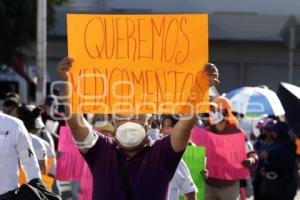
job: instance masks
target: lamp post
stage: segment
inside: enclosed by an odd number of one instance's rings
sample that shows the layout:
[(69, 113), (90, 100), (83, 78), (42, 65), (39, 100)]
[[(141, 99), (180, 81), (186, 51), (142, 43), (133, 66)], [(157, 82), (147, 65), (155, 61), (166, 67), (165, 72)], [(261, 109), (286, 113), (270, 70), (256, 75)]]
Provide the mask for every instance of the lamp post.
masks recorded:
[(294, 52), (296, 48), (300, 41), (299, 32), (300, 34), (300, 25), (298, 21), (295, 16), (293, 16), (293, 15), (289, 17), (287, 21), (283, 27), (280, 32), (280, 36), (282, 40), (288, 47), (289, 52), (288, 61), (288, 81), (291, 83), (293, 83), (294, 63)]
[(295, 27), (290, 27), (289, 32), (289, 47), (288, 45), (289, 51), (289, 74), (288, 79), (291, 84), (293, 81), (293, 74), (294, 68), (293, 70), (294, 60), (295, 43)]
[(37, 69), (37, 81), (36, 96), (36, 100), (38, 104), (43, 104), (45, 96), (46, 96), (46, 78), (47, 72), (46, 74), (47, 46), (47, 0), (37, 0), (37, 53), (36, 57)]

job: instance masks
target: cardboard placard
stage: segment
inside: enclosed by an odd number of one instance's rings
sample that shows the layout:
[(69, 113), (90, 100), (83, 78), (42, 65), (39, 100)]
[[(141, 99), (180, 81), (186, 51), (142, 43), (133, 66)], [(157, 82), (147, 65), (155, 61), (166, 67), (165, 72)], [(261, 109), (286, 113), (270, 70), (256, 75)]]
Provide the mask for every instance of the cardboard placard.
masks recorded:
[(69, 75), (69, 87), (71, 107), (73, 112), (116, 114), (177, 113), (206, 112), (208, 108), (208, 80), (203, 68), (208, 61), (208, 16), (204, 14), (124, 15), (101, 15), (79, 14), (67, 14), (68, 56), (74, 59)]
[[(197, 200), (204, 200), (205, 194), (205, 182), (203, 177), (201, 173), (205, 168), (205, 149), (204, 147), (200, 147), (188, 146), (185, 151), (183, 158), (187, 165), (192, 177), (194, 182), (197, 187), (198, 190), (197, 195)], [(184, 199), (182, 196), (180, 199)]]
[(218, 179), (229, 180), (238, 180), (245, 179), (249, 178), (249, 170), (242, 165), (242, 161), (247, 158), (246, 152), (245, 139), (245, 133), (239, 133), (227, 135), (222, 135), (211, 133), (203, 129), (198, 127), (194, 127), (191, 136), (190, 140), (198, 146), (204, 146), (206, 149), (207, 164), (207, 168), (209, 172), (209, 177)]

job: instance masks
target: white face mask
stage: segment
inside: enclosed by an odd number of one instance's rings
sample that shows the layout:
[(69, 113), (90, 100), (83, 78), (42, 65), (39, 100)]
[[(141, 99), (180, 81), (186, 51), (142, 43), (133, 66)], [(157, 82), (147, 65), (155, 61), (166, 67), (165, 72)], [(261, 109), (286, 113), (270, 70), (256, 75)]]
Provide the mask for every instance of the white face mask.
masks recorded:
[(212, 112), (210, 116), (211, 116), (211, 117), (210, 121), (211, 119), (211, 124), (214, 125), (219, 123), (223, 121), (224, 120), (224, 116), (223, 113), (219, 112)]
[(117, 128), (115, 137), (118, 142), (123, 146), (129, 148), (137, 146), (142, 143), (146, 135), (146, 132), (143, 126), (137, 123), (130, 122), (126, 122)]
[(257, 128), (256, 127), (254, 124), (252, 128), (252, 132), (256, 138), (257, 137), (260, 135), (260, 130)]

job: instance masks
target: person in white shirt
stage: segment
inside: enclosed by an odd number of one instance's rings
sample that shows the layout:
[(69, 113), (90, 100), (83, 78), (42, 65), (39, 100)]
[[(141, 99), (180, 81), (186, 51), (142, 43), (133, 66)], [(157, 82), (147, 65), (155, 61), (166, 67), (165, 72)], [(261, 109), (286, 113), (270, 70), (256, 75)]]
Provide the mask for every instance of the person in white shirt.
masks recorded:
[[(43, 127), (44, 129), (44, 124), (41, 118), (41, 113), (42, 109), (33, 105), (27, 105), (25, 106), (18, 107), (17, 112), (18, 117), (22, 120), (30, 134), (32, 141), (33, 148), (37, 156), (42, 175), (42, 180), (48, 190), (52, 191), (53, 184), (49, 181), (49, 177), (54, 178), (56, 174), (56, 157), (53, 144), (52, 148), (49, 143), (45, 140), (40, 137)], [(20, 176), (20, 184), (25, 183), (24, 176)], [(54, 184), (54, 179), (53, 182)]]
[(36, 108), (37, 112), (37, 116), (35, 116), (34, 123), (35, 125), (33, 130), (31, 131), (34, 132), (32, 135), (34, 138), (37, 138), (43, 147), (43, 151), (46, 152), (46, 159), (44, 160), (47, 160), (46, 174), (52, 177), (56, 176), (56, 157), (55, 150), (54, 141), (51, 135), (48, 131), (44, 129), (46, 127), (45, 126), (42, 120), (41, 115), (42, 109), (33, 105), (28, 105), (26, 106), (32, 113)]
[[(169, 189), (169, 194), (168, 199), (171, 200), (178, 200), (180, 196), (184, 196), (186, 200), (194, 200), (198, 198), (196, 198), (197, 188), (193, 181), (188, 168), (183, 159), (182, 159), (179, 164), (177, 168), (176, 172), (170, 184)], [(178, 120), (173, 116), (171, 115), (166, 115), (162, 117), (161, 130), (161, 131), (164, 137), (172, 133), (172, 130)]]
[(51, 146), (47, 141), (43, 140), (43, 142), (46, 148), (47, 160), (47, 175), (54, 178), (56, 174), (56, 167), (57, 165), (56, 160), (56, 156), (55, 152)]
[(42, 139), (35, 135), (30, 132), (30, 134), (32, 141), (33, 148), (37, 157), (40, 168), (43, 175), (47, 174), (47, 169), (46, 171), (47, 162), (46, 164), (47, 158), (47, 148), (43, 140), (44, 139)]
[(37, 157), (38, 162), (40, 167), (40, 169), (43, 175), (46, 175), (47, 171), (46, 169), (47, 151), (46, 147), (42, 139), (35, 135), (36, 131), (37, 131), (36, 126), (36, 119), (40, 116), (41, 110), (40, 108), (35, 108), (33, 109), (29, 106), (22, 106), (17, 108), (17, 117), (21, 120), (22, 120), (27, 130), (30, 134), (32, 141), (33, 148)]
[(175, 174), (170, 184), (169, 191), (169, 200), (178, 200), (179, 198), (179, 196), (183, 196), (187, 199), (191, 200), (192, 199), (196, 199), (196, 196), (197, 188), (194, 183), (188, 168), (186, 164), (183, 160), (181, 160), (178, 166)]
[(26, 129), (21, 121), (11, 116), (9, 116), (3, 113), (0, 113), (0, 178), (0, 200), (13, 199), (15, 191), (18, 187), (19, 173), (19, 169), (20, 165), (25, 174), (27, 180), (30, 181), (34, 179), (40, 179), (41, 175), (37, 159), (30, 140), (30, 136)]
[[(35, 129), (36, 127), (35, 135), (41, 138), (47, 151), (47, 175), (50, 177), (55, 178), (57, 166), (55, 147), (54, 140), (50, 133), (46, 128), (41, 116), (38, 116), (35, 120)], [(58, 180), (54, 179), (53, 181), (53, 185), (52, 190), (56, 194), (60, 196), (61, 196), (61, 193)], [(31, 111), (37, 107), (34, 105), (27, 105), (27, 107), (29, 107)]]

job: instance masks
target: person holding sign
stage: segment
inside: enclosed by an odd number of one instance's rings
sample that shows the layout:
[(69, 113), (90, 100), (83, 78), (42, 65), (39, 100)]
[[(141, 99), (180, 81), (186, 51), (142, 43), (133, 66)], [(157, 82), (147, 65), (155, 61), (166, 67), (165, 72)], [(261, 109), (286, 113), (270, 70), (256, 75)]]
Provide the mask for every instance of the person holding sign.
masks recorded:
[(197, 128), (199, 127), (194, 128), (191, 140), (193, 142), (198, 146), (205, 146), (206, 148), (207, 163), (206, 180), (205, 192), (206, 200), (238, 200), (240, 197), (240, 180), (248, 178), (249, 172), (246, 168), (253, 166), (256, 162), (257, 156), (253, 151), (248, 153), (249, 158), (247, 158), (245, 145), (246, 141), (246, 137), (243, 131), (238, 128), (238, 122), (231, 110), (231, 104), (227, 98), (219, 96), (214, 99), (210, 107), (210, 125), (205, 129)]
[[(70, 113), (69, 107), (65, 106), (67, 116), (69, 115), (67, 122), (71, 129), (73, 137), (79, 149), (89, 166), (93, 176), (93, 200), (106, 199), (119, 200), (142, 199), (146, 200), (161, 199), (166, 199), (168, 190), (168, 186), (173, 176), (182, 157), (185, 148), (188, 142), (191, 130), (197, 121), (196, 115), (192, 115), (191, 117), (179, 120), (172, 130), (172, 134), (157, 141), (150, 145), (147, 133), (147, 128), (144, 126), (145, 122), (145, 115), (116, 115), (113, 120), (115, 128), (115, 138), (110, 138), (105, 136), (94, 131), (91, 126), (84, 118), (82, 114)], [(68, 80), (68, 73), (72, 67), (73, 60), (69, 58), (65, 58), (57, 65), (57, 71), (60, 78), (66, 81)], [(211, 65), (207, 65), (204, 71), (208, 76), (210, 85), (215, 85), (219, 83), (218, 76), (219, 76), (217, 68)]]

